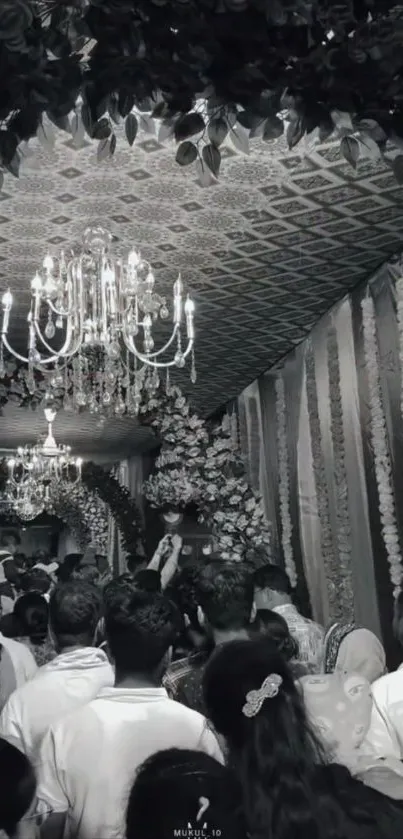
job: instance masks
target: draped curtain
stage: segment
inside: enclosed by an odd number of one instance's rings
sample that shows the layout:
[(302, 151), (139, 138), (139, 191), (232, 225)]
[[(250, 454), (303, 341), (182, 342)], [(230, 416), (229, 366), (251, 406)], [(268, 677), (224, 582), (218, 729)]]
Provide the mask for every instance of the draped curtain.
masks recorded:
[[(289, 500), (293, 535), (293, 554), (303, 595), (305, 586), (312, 615), (326, 625), (332, 617), (332, 591), (328, 570), (330, 565), (335, 586), (341, 585), (340, 540), (340, 484), (334, 475), (340, 460), (340, 446), (346, 487), (344, 501), (347, 508), (345, 530), (348, 535), (350, 579), (354, 595), (353, 617), (359, 623), (375, 632), (387, 645), (390, 660), (394, 656), (391, 622), (393, 600), (388, 561), (383, 535), (371, 429), (372, 422), (363, 330), (362, 299), (369, 294), (374, 302), (376, 323), (376, 336), (382, 404), (391, 464), (391, 479), (400, 545), (403, 546), (403, 422), (401, 412), (401, 372), (395, 282), (402, 274), (400, 257), (381, 268), (365, 287), (359, 288), (335, 307), (312, 331), (306, 341), (287, 357), (280, 367), (265, 374), (242, 393), (238, 401), (241, 446), (252, 485), (262, 494), (267, 517), (272, 526), (272, 547), (275, 561), (284, 565), (281, 543), (282, 522), (278, 495), (279, 475), (275, 381), (280, 373), (285, 385), (288, 459), (290, 482)], [(336, 352), (341, 416), (340, 434), (334, 441), (334, 392), (330, 393), (330, 386), (335, 387), (330, 370), (329, 352)], [(328, 339), (331, 334), (335, 343), (332, 349)], [(324, 560), (325, 541), (327, 548), (327, 565)]]

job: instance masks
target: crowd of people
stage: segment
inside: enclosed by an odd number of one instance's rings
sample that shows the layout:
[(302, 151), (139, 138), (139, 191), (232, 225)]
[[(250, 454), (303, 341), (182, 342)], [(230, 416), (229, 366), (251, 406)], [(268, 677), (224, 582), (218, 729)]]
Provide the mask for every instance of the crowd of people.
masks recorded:
[[(10, 580), (10, 556), (0, 559), (14, 607), (0, 617), (0, 837), (24, 839), (194, 839), (401, 839), (403, 834), (403, 669), (387, 674), (384, 648), (373, 633), (352, 623), (324, 628), (301, 614), (294, 602), (288, 577), (281, 567), (269, 563), (255, 572), (242, 563), (228, 563), (213, 555), (198, 563), (181, 556), (181, 539), (176, 536), (164, 539), (149, 565), (130, 556), (127, 573), (105, 582), (93, 558), (76, 556), (55, 568), (20, 569)], [(403, 593), (396, 601), (394, 632), (403, 647)]]

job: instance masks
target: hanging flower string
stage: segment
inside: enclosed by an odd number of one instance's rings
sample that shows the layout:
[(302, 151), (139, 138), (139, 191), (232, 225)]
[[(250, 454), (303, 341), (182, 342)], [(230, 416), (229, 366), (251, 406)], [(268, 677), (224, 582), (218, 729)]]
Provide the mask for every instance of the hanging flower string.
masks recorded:
[(310, 343), (305, 361), (306, 375), (306, 388), (313, 467), (320, 532), (321, 552), (325, 573), (330, 620), (335, 621), (341, 619), (347, 610), (341, 599), (340, 594), (339, 566), (334, 545), (330, 520), (328, 492), (322, 442), (322, 437), (318, 405), (318, 399), (316, 382), (314, 354)]
[(336, 491), (337, 550), (339, 563), (338, 586), (338, 595), (340, 599), (340, 617), (351, 621), (354, 616), (354, 603), (351, 546), (351, 534), (348, 503), (348, 489), (345, 462), (345, 447), (342, 402), (340, 382), (340, 369), (337, 336), (336, 330), (332, 325), (329, 330), (327, 343), (330, 404), (331, 414), (331, 430), (333, 446), (334, 472)]
[(397, 280), (396, 284), (397, 306), (397, 320), (399, 340), (399, 356), (401, 380), (400, 399), (401, 415), (403, 419), (403, 276)]
[(395, 503), (392, 479), (392, 471), (385, 417), (383, 408), (381, 384), (379, 370), (379, 354), (377, 341), (375, 311), (374, 302), (370, 295), (362, 300), (364, 348), (368, 385), (371, 420), (371, 432), (375, 470), (378, 492), (382, 534), (390, 568), (390, 578), (394, 588), (394, 596), (398, 596), (403, 576), (402, 561), (395, 510)]
[(281, 533), (281, 541), (285, 564), (285, 568), (293, 588), (297, 586), (297, 574), (296, 567), (293, 555), (292, 542), (292, 524), (290, 512), (290, 485), (287, 438), (286, 425), (286, 406), (284, 380), (280, 374), (276, 379), (275, 387), (276, 391), (277, 440), (278, 450), (279, 488)]

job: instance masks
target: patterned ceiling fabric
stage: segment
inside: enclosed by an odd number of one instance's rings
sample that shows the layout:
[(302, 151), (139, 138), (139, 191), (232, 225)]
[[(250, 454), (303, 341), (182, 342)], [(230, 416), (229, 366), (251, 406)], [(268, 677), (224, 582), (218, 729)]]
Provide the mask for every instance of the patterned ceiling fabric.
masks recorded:
[[(232, 147), (222, 148), (223, 164), (219, 182), (208, 190), (197, 184), (193, 167), (182, 169), (175, 163), (173, 146), (162, 147), (153, 137), (142, 135), (131, 150), (118, 128), (118, 145), (113, 161), (97, 163), (96, 146), (87, 142), (78, 151), (65, 134), (58, 133), (54, 150), (47, 152), (34, 141), (22, 167), (19, 181), (7, 176), (0, 197), (0, 291), (10, 286), (17, 304), (11, 320), (11, 342), (25, 349), (28, 287), (49, 246), (51, 251), (77, 243), (86, 225), (103, 223), (119, 239), (117, 245), (125, 253), (134, 242), (155, 268), (157, 285), (169, 298), (178, 269), (196, 299), (197, 354), (198, 381), (194, 388), (183, 373), (174, 376), (183, 385), (196, 408), (207, 415), (238, 394), (263, 371), (271, 367), (306, 336), (314, 322), (351, 288), (363, 280), (400, 247), (403, 227), (403, 192), (386, 163), (360, 160), (357, 173), (340, 156), (338, 143), (304, 146), (289, 153), (282, 142), (269, 146), (258, 139), (251, 142), (250, 156), (239, 154)], [(21, 443), (21, 423), (6, 424), (0, 421), (0, 446), (11, 440)], [(70, 417), (67, 424), (78, 439), (82, 417)], [(135, 449), (137, 424), (132, 423), (132, 435), (124, 441)], [(95, 420), (88, 417), (85, 421), (95, 428)]]

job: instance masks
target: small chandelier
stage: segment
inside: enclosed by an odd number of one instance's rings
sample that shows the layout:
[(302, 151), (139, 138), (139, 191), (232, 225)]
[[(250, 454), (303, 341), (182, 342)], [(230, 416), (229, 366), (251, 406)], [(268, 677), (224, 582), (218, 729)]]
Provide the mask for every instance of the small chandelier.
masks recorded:
[(70, 446), (57, 445), (53, 433), (53, 425), (56, 415), (54, 410), (47, 408), (44, 413), (48, 424), (48, 433), (45, 441), (34, 446), (27, 446), (18, 448), (14, 456), (7, 459), (8, 477), (6, 492), (6, 499), (23, 519), (28, 520), (34, 518), (50, 506), (53, 487), (61, 482), (68, 482), (72, 487), (81, 481), (82, 459), (72, 457)]
[[(126, 413), (138, 414), (144, 389), (153, 394), (160, 384), (159, 370), (166, 369), (168, 388), (170, 368), (184, 368), (189, 356), (191, 360), (191, 381), (196, 382), (194, 351), (194, 304), (188, 295), (186, 299), (180, 274), (173, 287), (172, 328), (163, 346), (156, 350), (153, 328), (157, 321), (166, 321), (170, 315), (165, 298), (156, 293), (154, 275), (150, 264), (142, 258), (140, 252), (133, 248), (124, 261), (111, 253), (112, 235), (102, 228), (88, 228), (84, 234), (82, 250), (78, 253), (61, 252), (59, 258), (46, 255), (41, 272), (37, 272), (31, 283), (31, 302), (28, 317), (28, 345), (26, 357), (12, 348), (8, 337), (9, 323), (13, 300), (10, 289), (2, 297), (3, 311), (0, 356), (0, 378), (4, 375), (3, 346), (18, 360), (28, 365), (27, 386), (32, 394), (35, 390), (34, 370), (42, 372), (50, 390), (61, 389), (64, 394), (64, 409), (77, 411), (86, 407), (93, 413), (122, 415)], [(57, 350), (49, 344), (59, 331), (63, 345)]]

